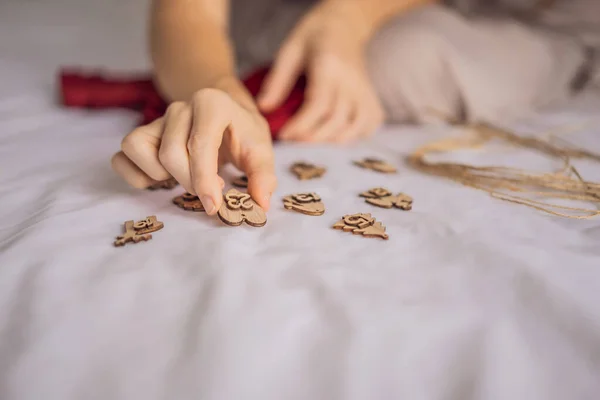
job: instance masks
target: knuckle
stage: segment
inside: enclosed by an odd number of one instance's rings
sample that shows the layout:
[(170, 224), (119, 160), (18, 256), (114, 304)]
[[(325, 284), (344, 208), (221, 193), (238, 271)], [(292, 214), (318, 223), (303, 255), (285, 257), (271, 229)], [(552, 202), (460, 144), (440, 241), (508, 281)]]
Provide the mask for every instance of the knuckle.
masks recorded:
[(126, 154), (130, 153), (136, 149), (140, 142), (140, 138), (143, 133), (142, 128), (136, 128), (129, 134), (124, 137), (121, 143), (121, 150)]
[(196, 104), (211, 104), (217, 102), (221, 102), (228, 96), (224, 92), (218, 89), (212, 88), (204, 88), (194, 93), (193, 98), (193, 102)]
[(181, 152), (176, 149), (172, 146), (161, 146), (158, 153), (158, 158), (160, 163), (167, 169), (178, 164), (181, 158), (180, 155)]
[(182, 101), (176, 101), (172, 103), (167, 107), (166, 114), (168, 116), (173, 116), (178, 115), (189, 106), (186, 103)]
[(201, 149), (205, 147), (206, 147), (207, 141), (207, 140), (204, 135), (198, 132), (192, 132), (187, 142), (187, 149), (189, 153), (196, 153)]

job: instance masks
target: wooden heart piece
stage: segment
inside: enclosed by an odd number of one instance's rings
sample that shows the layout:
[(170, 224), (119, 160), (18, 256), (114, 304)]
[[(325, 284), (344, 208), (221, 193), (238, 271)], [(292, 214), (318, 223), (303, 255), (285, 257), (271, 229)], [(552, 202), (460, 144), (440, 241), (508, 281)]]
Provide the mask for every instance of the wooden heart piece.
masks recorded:
[(199, 198), (198, 197), (186, 192), (186, 193), (176, 197), (172, 200), (174, 204), (183, 209), (189, 211), (205, 211), (205, 210)]
[(326, 169), (307, 162), (295, 162), (290, 168), (291, 172), (295, 174), (299, 180), (305, 180), (317, 178), (322, 176), (326, 171)]
[(234, 179), (231, 183), (234, 186), (242, 188), (247, 188), (248, 186), (248, 180), (247, 176), (243, 175)]
[(300, 193), (296, 194), (290, 195), (283, 198), (284, 207), (287, 209), (292, 210), (308, 215), (318, 216), (323, 214), (325, 212), (325, 208), (323, 203), (320, 197), (315, 193)]
[(166, 180), (158, 182), (152, 185), (147, 188), (149, 190), (157, 190), (164, 189), (169, 190), (174, 188), (178, 185), (178, 181), (173, 178), (171, 178)]
[(412, 197), (402, 193), (394, 195), (388, 190), (384, 188), (374, 188), (366, 192), (361, 193), (360, 196), (365, 198), (366, 202), (373, 205), (384, 208), (390, 208), (394, 207), (405, 210), (411, 210), (413, 201)]
[(376, 158), (365, 158), (359, 161), (354, 161), (354, 164), (360, 167), (383, 173), (396, 173), (397, 169), (394, 166), (387, 162)]
[(158, 221), (156, 216), (150, 216), (145, 219), (135, 222), (131, 220), (124, 223), (125, 233), (117, 237), (114, 245), (118, 247), (124, 245), (129, 242), (137, 243), (141, 241), (146, 241), (152, 238), (151, 232), (157, 231), (163, 228), (164, 224), (162, 222)]
[(353, 234), (362, 235), (366, 237), (377, 237), (386, 240), (390, 237), (385, 232), (385, 227), (381, 222), (377, 222), (370, 214), (358, 213), (359, 214), (346, 215), (342, 217), (342, 219), (334, 224), (332, 228), (342, 230), (346, 232), (352, 232)]
[(235, 189), (230, 189), (224, 196), (224, 201), (218, 212), (219, 218), (226, 224), (232, 226), (238, 226), (245, 222), (249, 225), (257, 227), (265, 226), (267, 220), (265, 211), (253, 200), (249, 194), (240, 192)]

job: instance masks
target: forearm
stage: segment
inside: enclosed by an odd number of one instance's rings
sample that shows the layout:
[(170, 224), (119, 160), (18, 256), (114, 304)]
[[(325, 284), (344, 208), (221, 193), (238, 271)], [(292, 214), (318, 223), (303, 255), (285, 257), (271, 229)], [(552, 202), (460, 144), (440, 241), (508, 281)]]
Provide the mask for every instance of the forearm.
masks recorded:
[(323, 0), (323, 1), (340, 8), (346, 9), (349, 14), (354, 14), (356, 21), (356, 28), (365, 42), (383, 25), (391, 18), (399, 14), (420, 6), (436, 3), (439, 3), (443, 0)]
[(156, 83), (162, 95), (169, 101), (183, 100), (187, 101), (198, 90), (211, 87), (220, 89), (229, 93), (239, 102), (248, 107), (254, 107), (251, 97), (235, 77), (235, 63), (232, 46), (227, 34), (228, 0), (153, 0), (151, 27), (151, 51)]

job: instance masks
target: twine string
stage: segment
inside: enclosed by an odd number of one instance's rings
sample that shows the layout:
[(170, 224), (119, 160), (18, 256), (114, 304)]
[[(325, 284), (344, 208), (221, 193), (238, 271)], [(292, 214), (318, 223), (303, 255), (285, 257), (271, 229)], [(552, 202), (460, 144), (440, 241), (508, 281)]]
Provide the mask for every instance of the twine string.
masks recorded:
[[(600, 163), (600, 155), (584, 149), (577, 148), (571, 144), (551, 136), (547, 140), (529, 136), (522, 136), (486, 123), (477, 123), (466, 126), (467, 134), (458, 138), (445, 139), (429, 143), (415, 150), (407, 159), (408, 165), (427, 174), (443, 177), (473, 188), (484, 191), (494, 198), (533, 208), (557, 216), (576, 219), (586, 219), (600, 215), (600, 183), (585, 180), (577, 169), (571, 163), (571, 159), (588, 159)], [(520, 148), (530, 149), (562, 161), (562, 167), (552, 172), (538, 172), (503, 166), (475, 166), (450, 162), (430, 162), (426, 157), (434, 153), (445, 153), (457, 150), (481, 148), (495, 138)], [(538, 197), (591, 203), (593, 208), (572, 207), (534, 199)]]

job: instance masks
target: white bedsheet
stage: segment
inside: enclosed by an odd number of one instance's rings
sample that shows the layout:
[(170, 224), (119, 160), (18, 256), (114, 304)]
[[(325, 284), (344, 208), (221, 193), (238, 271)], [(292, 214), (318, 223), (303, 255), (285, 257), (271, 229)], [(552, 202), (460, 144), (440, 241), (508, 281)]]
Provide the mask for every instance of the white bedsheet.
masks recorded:
[[(600, 220), (576, 221), (557, 218), (527, 208), (495, 200), (483, 193), (403, 168), (396, 176), (383, 176), (351, 166), (351, 160), (363, 156), (380, 156), (401, 165), (403, 157), (418, 145), (442, 135), (440, 129), (387, 128), (370, 141), (351, 147), (277, 145), (277, 165), (280, 182), (266, 228), (226, 227), (216, 219), (178, 209), (169, 201), (182, 190), (151, 192), (131, 190), (110, 171), (109, 159), (137, 117), (127, 112), (89, 112), (59, 109), (55, 103), (55, 76), (59, 65), (107, 66), (112, 70), (145, 70), (144, 1), (4, 0), (0, 5), (0, 400), (153, 399), (362, 400), (433, 399), (597, 399), (600, 394)], [(588, 123), (568, 139), (600, 151), (600, 100), (592, 95), (564, 109), (540, 117), (527, 126), (529, 130)], [(390, 241), (363, 238), (329, 228), (341, 215), (369, 211), (386, 225)], [(151, 241), (116, 249), (111, 244), (125, 220), (141, 218), (156, 214), (166, 225)], [(371, 208), (355, 195), (376, 185), (404, 191), (416, 198), (413, 212)], [(484, 163), (513, 161), (530, 168), (548, 168), (556, 164), (541, 157), (499, 146), (492, 151), (464, 155), (465, 161)], [(311, 217), (283, 210), (279, 198), (297, 191), (318, 191), (327, 205), (325, 216)], [(290, 176), (286, 166), (301, 158), (328, 166), (328, 173), (320, 180), (300, 182)], [(600, 180), (600, 166), (580, 162), (585, 177)]]

